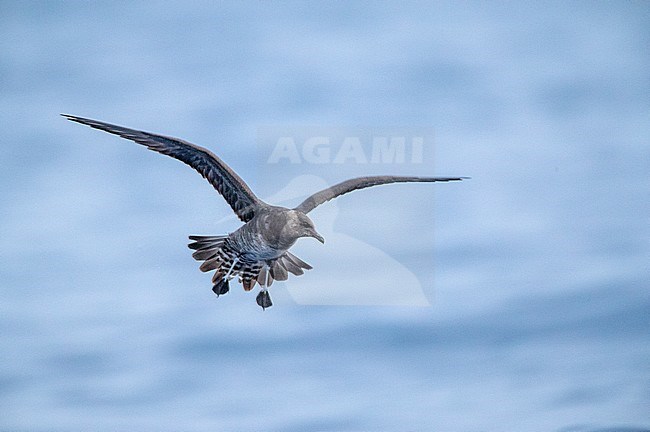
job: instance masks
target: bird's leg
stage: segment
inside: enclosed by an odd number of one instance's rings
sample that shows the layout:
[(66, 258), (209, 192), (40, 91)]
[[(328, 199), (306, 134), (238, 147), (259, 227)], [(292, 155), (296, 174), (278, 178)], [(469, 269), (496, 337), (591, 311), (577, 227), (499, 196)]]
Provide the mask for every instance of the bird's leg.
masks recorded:
[(272, 302), (270, 296), (268, 292), (268, 288), (270, 280), (271, 275), (270, 274), (270, 266), (267, 266), (266, 280), (264, 285), (258, 294), (256, 298), (257, 304), (265, 310), (267, 308), (272, 306)]
[(233, 270), (239, 259), (237, 256), (233, 261), (232, 265), (224, 277), (219, 277), (217, 282), (213, 285), (213, 292), (218, 296), (225, 294), (229, 291), (229, 278)]
[(223, 278), (229, 280), (229, 278), (235, 266), (238, 262), (239, 261), (239, 257), (235, 257), (232, 264), (225, 277)]

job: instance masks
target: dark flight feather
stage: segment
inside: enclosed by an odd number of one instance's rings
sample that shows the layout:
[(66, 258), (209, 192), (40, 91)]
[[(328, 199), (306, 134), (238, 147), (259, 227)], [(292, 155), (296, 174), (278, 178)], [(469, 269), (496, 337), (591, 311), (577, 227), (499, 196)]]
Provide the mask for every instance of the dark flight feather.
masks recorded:
[(413, 177), (391, 176), (369, 176), (350, 179), (342, 182), (313, 194), (302, 202), (302, 203), (294, 209), (300, 211), (307, 213), (319, 205), (344, 194), (357, 190), (379, 185), (394, 183), (413, 182), (438, 182), (461, 181), (467, 177)]
[(211, 183), (214, 188), (221, 194), (233, 210), (242, 221), (246, 222), (253, 218), (256, 210), (261, 206), (265, 205), (252, 191), (242, 179), (227, 165), (219, 158), (207, 149), (179, 139), (127, 128), (95, 120), (63, 114), (67, 119), (76, 122), (107, 132), (111, 133), (145, 146), (149, 149), (172, 157), (181, 161), (192, 167)]

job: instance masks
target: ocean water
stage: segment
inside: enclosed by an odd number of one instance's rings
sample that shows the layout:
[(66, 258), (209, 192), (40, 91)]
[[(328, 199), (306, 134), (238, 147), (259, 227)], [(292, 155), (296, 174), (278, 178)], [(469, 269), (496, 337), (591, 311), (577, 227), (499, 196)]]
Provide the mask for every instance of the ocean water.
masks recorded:
[[(649, 55), (650, 6), (645, 2), (500, 3), (358, 2), (5, 2), (0, 2), (0, 306), (0, 431), (262, 431), (650, 431), (650, 102)], [(69, 113), (183, 138), (211, 149), (230, 164), (262, 198), (285, 205), (297, 205), (306, 194), (352, 176), (379, 174), (470, 176), (470, 181), (432, 185), (393, 185), (355, 192), (320, 207), (309, 215), (327, 238), (325, 245), (304, 239), (297, 243), (294, 253), (315, 266), (307, 275), (272, 285), (273, 307), (262, 312), (251, 294), (233, 286), (229, 294), (217, 299), (186, 246), (189, 234), (222, 234), (240, 226), (225, 203), (191, 168), (113, 136), (65, 121), (58, 113)], [(279, 138), (329, 137), (330, 157), (320, 163), (268, 160)], [(425, 134), (423, 160), (371, 162), (372, 136), (402, 136), (407, 146)]]

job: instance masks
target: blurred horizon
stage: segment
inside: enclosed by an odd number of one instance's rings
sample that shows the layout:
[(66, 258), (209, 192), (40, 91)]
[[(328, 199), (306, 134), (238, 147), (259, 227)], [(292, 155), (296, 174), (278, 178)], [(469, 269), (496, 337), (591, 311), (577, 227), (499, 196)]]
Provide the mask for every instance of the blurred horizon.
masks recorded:
[[(650, 5), (646, 2), (347, 2), (92, 2), (0, 2), (0, 115), (4, 124), (0, 175), (0, 431), (138, 430), (147, 431), (294, 431), (509, 430), (577, 432), (650, 430), (650, 205), (646, 197), (650, 186), (650, 56)], [(351, 193), (318, 207), (309, 216), (326, 234), (326, 244), (301, 239), (291, 251), (315, 267), (306, 274), (272, 286), (273, 307), (263, 312), (237, 284), (218, 300), (187, 247), (188, 235), (226, 234), (241, 226), (226, 203), (202, 177), (181, 163), (109, 134), (64, 120), (62, 112), (184, 139), (209, 149), (231, 166), (260, 198), (295, 206), (308, 194), (351, 177), (380, 174), (466, 176), (472, 180), (453, 183), (381, 186)], [(269, 162), (278, 141), (289, 136), (299, 144), (316, 136), (331, 138), (331, 155), (319, 163), (287, 158)], [(423, 156), (370, 164), (373, 137), (423, 137)], [(337, 160), (346, 137), (359, 138), (347, 148)]]

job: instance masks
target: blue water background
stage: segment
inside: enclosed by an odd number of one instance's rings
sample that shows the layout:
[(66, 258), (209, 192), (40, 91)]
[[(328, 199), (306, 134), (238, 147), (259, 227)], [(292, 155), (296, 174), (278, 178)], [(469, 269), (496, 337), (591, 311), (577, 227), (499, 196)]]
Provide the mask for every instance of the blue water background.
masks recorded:
[[(0, 16), (0, 430), (5, 431), (335, 431), (556, 431), (645, 430), (650, 429), (650, 3), (644, 2), (213, 2), (95, 2), (1, 1)], [(369, 167), (346, 165), (337, 180), (394, 168), (424, 174), (472, 176), (472, 181), (435, 186), (435, 200), (424, 187), (391, 186), (340, 198), (335, 228), (393, 255), (420, 278), (431, 308), (298, 305), (280, 284), (273, 291), (275, 306), (263, 313), (241, 289), (216, 300), (185, 246), (187, 234), (218, 234), (238, 227), (235, 220), (217, 223), (230, 209), (198, 175), (182, 164), (106, 134), (64, 121), (61, 111), (184, 138), (213, 149), (242, 175), (263, 198), (283, 187), (261, 171), (256, 134), (262, 125), (424, 126), (435, 130), (435, 167)], [(372, 295), (372, 281), (381, 270), (359, 259), (354, 278), (323, 274), (329, 284), (362, 286)], [(296, 166), (296, 176), (310, 167)]]

